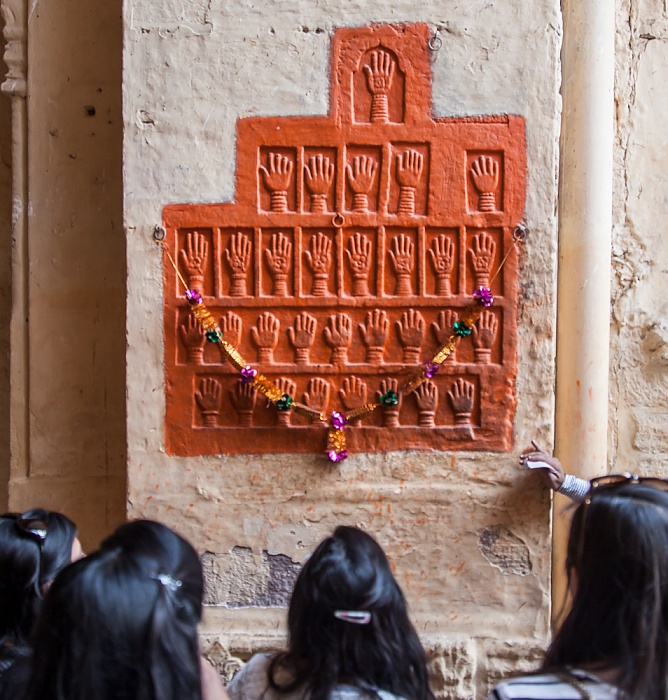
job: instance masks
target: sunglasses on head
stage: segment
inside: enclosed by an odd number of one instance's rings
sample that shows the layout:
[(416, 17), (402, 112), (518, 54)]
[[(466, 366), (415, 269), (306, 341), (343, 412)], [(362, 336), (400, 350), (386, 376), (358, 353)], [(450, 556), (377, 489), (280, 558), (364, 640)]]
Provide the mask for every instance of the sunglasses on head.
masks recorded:
[(668, 491), (668, 480), (656, 477), (641, 477), (637, 475), (628, 473), (622, 474), (613, 474), (594, 478), (590, 480), (591, 489), (588, 496), (585, 500), (585, 504), (589, 504), (593, 495), (597, 490), (602, 489), (629, 484), (640, 484), (664, 491)]

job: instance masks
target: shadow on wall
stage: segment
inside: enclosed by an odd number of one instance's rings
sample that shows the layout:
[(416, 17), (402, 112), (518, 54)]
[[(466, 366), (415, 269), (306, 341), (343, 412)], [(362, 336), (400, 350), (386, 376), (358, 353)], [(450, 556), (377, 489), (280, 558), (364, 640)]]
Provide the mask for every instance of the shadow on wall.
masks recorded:
[[(29, 254), (26, 269), (9, 269), (11, 234), (10, 99), (0, 98), (0, 327), (0, 504), (18, 510), (37, 505), (64, 512), (78, 524), (85, 548), (90, 548), (125, 518), (125, 290), (126, 264), (122, 212), (122, 1), (64, 0), (53, 4), (35, 4), (30, 15), (28, 50), (28, 168)], [(9, 326), (11, 277), (28, 289), (29, 396), (15, 388), (11, 406), (27, 403), (29, 419), (27, 445), (19, 445), (18, 455), (27, 455), (27, 465), (9, 456)]]

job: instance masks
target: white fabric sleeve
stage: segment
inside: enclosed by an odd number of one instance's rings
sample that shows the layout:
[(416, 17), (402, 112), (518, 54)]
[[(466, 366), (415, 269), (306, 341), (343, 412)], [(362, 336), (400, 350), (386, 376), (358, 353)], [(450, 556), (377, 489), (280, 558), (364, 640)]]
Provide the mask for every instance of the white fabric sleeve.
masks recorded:
[(581, 503), (585, 501), (589, 493), (591, 486), (589, 481), (567, 474), (561, 486), (557, 491), (577, 503)]

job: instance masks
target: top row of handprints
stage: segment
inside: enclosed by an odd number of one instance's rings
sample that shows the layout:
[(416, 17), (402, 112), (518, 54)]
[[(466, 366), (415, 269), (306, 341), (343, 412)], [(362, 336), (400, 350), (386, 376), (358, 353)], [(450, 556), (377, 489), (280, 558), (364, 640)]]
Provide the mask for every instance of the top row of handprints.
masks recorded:
[[(262, 148), (259, 154), (258, 180), (260, 208), (267, 212), (288, 213), (300, 210), (316, 214), (324, 214), (344, 211), (361, 214), (386, 213), (402, 216), (428, 216), (429, 174), (429, 148), (427, 144), (402, 144), (385, 146), (347, 146), (340, 163), (338, 148)], [(472, 212), (493, 213), (503, 210), (502, 153), (486, 154), (468, 152), (467, 169), (468, 210)]]

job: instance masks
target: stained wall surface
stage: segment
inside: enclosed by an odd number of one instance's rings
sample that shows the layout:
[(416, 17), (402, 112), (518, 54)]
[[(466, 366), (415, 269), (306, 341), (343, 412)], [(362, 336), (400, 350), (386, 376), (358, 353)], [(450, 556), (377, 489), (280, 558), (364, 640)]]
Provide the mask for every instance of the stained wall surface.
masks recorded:
[[(7, 511), (10, 467), (9, 428), (10, 398), (9, 364), (10, 358), (9, 327), (11, 315), (11, 213), (12, 193), (11, 146), (11, 107), (10, 100), (0, 100), (0, 511)], [(0, 63), (0, 70), (4, 76), (6, 69), (5, 63)], [(0, 49), (4, 49), (5, 42), (0, 40)]]
[(664, 116), (668, 104), (663, 86), (668, 78), (668, 13), (665, 3), (658, 0), (624, 1), (618, 3), (616, 85), (617, 109), (617, 130), (613, 243), (613, 272), (610, 431), (610, 460), (612, 470), (668, 475), (668, 298), (665, 291), (668, 280), (668, 210), (666, 162), (668, 154)]
[[(253, 651), (282, 643), (285, 606), (295, 572), (316, 543), (340, 523), (358, 524), (375, 534), (387, 551), (408, 598), (418, 631), (434, 654), (436, 685), (443, 697), (484, 697), (492, 680), (512, 668), (531, 666), (547, 639), (549, 614), (549, 500), (545, 491), (516, 468), (516, 454), (534, 435), (549, 444), (553, 412), (553, 355), (556, 230), (555, 217), (559, 91), (560, 6), (555, 1), (523, 6), (456, 4), (445, 13), (441, 3), (401, 1), (385, 8), (367, 2), (291, 3), (161, 3), (127, 0), (124, 7), (124, 217), (128, 249), (128, 461), (129, 515), (153, 517), (172, 523), (203, 551), (208, 583), (208, 608), (204, 630), (206, 649), (227, 675)], [(162, 259), (152, 235), (168, 203), (218, 203), (233, 200), (238, 118), (253, 116), (325, 115), (328, 110), (330, 43), (335, 27), (396, 21), (442, 23), (443, 48), (432, 56), (434, 115), (515, 114), (526, 119), (527, 158), (526, 222), (531, 232), (519, 270), (517, 409), (510, 452), (449, 453), (430, 450), (357, 453), (338, 465), (330, 465), (320, 455), (280, 454), (173, 457), (166, 454), (163, 319)]]
[[(27, 229), (11, 243), (15, 256), (12, 283), (27, 302), (13, 299), (14, 328), (21, 330), (13, 337), (11, 402), (13, 424), (9, 506), (15, 511), (38, 505), (64, 511), (77, 522), (84, 545), (91, 549), (125, 514), (124, 300), (125, 292), (125, 246), (121, 223), (121, 41), (119, 4), (69, 0), (53, 4), (30, 4), (28, 23), (28, 72), (27, 97), (11, 97), (26, 103), (27, 125), (13, 124), (15, 141), (27, 149), (26, 174), (15, 191), (15, 212), (27, 212)], [(17, 252), (26, 257), (17, 265)]]

